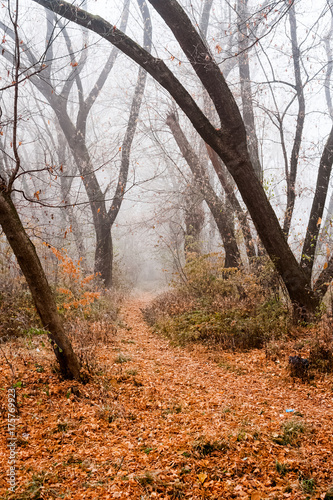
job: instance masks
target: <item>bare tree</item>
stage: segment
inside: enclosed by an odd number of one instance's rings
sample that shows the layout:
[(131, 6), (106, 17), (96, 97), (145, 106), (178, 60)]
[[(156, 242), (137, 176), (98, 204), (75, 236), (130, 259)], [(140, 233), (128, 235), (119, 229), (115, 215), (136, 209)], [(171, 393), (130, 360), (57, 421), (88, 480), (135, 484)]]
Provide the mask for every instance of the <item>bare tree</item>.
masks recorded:
[[(171, 30), (199, 79), (208, 93), (220, 120), (220, 126), (217, 130), (202, 112), (190, 95), (163, 61), (154, 57), (119, 30), (115, 29), (103, 19), (89, 14), (65, 2), (56, 0), (34, 0), (34, 1), (83, 26), (88, 27), (116, 46), (146, 70), (169, 92), (192, 123), (205, 142), (211, 146), (221, 158), (236, 182), (243, 200), (247, 207), (263, 244), (268, 254), (273, 261), (284, 282), (296, 309), (300, 309), (305, 316), (315, 310), (321, 300), (312, 289), (310, 276), (297, 261), (287, 242), (276, 215), (255, 172), (248, 149), (246, 128), (235, 100), (211, 52), (189, 19), (184, 10), (176, 0), (148, 0)], [(331, 156), (333, 130), (325, 146), (321, 159), (319, 173), (324, 169), (326, 177), (330, 172), (333, 160)], [(322, 213), (322, 209), (313, 205), (313, 210), (317, 223)], [(286, 13), (293, 1), (283, 7)]]
[[(130, 152), (135, 133), (146, 81), (146, 71), (140, 67), (129, 116), (127, 127), (121, 148), (121, 161), (115, 193), (108, 209), (106, 199), (107, 191), (103, 191), (96, 176), (96, 170), (87, 145), (87, 122), (89, 114), (107, 79), (114, 65), (119, 52), (116, 47), (111, 51), (106, 63), (88, 95), (84, 97), (81, 74), (87, 59), (85, 50), (83, 50), (79, 61), (75, 60), (74, 52), (68, 32), (65, 26), (60, 22), (60, 29), (65, 41), (71, 62), (71, 72), (64, 80), (63, 88), (57, 92), (52, 79), (53, 53), (53, 43), (57, 21), (55, 15), (47, 10), (46, 56), (46, 65), (42, 78), (32, 77), (30, 79), (39, 91), (49, 103), (57, 117), (60, 126), (72, 153), (84, 184), (90, 205), (96, 237), (95, 264), (95, 273), (99, 274), (108, 289), (112, 284), (112, 266), (113, 256), (111, 230), (113, 224), (119, 212), (125, 191), (130, 161)], [(150, 52), (152, 36), (149, 12), (143, 0), (138, 0), (139, 7), (144, 21), (144, 48)], [(75, 123), (71, 120), (68, 108), (70, 95), (75, 82), (77, 88), (79, 107)], [(124, 8), (120, 27), (123, 31), (126, 27), (129, 10), (129, 0), (124, 0)], [(23, 44), (24, 52), (30, 63), (36, 65), (36, 57), (27, 44)], [(5, 24), (0, 23), (8, 35), (13, 37), (13, 32)], [(13, 56), (6, 50), (3, 55), (9, 60)]]
[(248, 26), (249, 19), (248, 6), (248, 0), (238, 0), (237, 6), (238, 26), (238, 40), (239, 54), (238, 63), (240, 80), (241, 94), (243, 113), (243, 119), (247, 134), (248, 147), (253, 167), (259, 179), (262, 181), (263, 177), (263, 172), (259, 157), (258, 145), (258, 141), (256, 132), (251, 82), (249, 58), (249, 46), (252, 42), (252, 38), (249, 33)]
[(2, 151), (6, 158), (7, 165), (4, 165), (3, 155), (0, 159), (0, 224), (15, 255), (21, 270), (26, 279), (43, 326), (48, 333), (53, 349), (60, 366), (63, 377), (80, 379), (80, 364), (65, 333), (57, 308), (55, 300), (35, 248), (25, 230), (12, 200), (12, 194), (15, 181), (22, 170), (21, 158), (19, 152), (20, 142), (18, 138), (19, 124), (19, 95), (21, 67), (21, 51), (18, 27), (18, 1), (16, 1), (14, 14), (10, 9), (10, 17), (13, 26), (15, 47), (14, 51), (13, 84), (13, 112), (11, 141), (13, 156)]

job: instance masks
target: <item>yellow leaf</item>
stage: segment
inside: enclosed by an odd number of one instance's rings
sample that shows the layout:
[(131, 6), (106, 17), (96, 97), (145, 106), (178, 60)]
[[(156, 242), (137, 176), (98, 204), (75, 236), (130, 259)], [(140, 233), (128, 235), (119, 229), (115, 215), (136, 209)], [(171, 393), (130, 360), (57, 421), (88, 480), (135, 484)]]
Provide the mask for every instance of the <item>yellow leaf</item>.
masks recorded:
[(328, 259), (331, 253), (330, 249), (327, 245), (326, 254)]
[(119, 388), (119, 385), (116, 379), (111, 379), (109, 382), (111, 386), (115, 388)]
[(208, 474), (203, 473), (199, 473), (201, 474), (197, 474), (199, 475), (197, 476), (199, 480), (201, 483), (202, 484), (204, 483), (208, 476), (206, 475)]
[(326, 261), (325, 264), (324, 263), (323, 269), (327, 269), (328, 265), (328, 264)]
[(319, 216), (317, 223), (317, 225), (320, 225), (322, 221), (322, 220)]

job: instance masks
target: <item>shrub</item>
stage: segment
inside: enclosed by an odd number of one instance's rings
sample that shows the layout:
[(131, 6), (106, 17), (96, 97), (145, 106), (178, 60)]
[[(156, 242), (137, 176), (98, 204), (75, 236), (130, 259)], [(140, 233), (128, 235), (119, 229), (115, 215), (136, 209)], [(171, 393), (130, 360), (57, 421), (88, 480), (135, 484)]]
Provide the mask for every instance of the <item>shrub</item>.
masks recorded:
[(143, 317), (149, 326), (153, 326), (157, 323), (161, 316), (175, 316), (183, 313), (195, 307), (195, 303), (189, 294), (183, 291), (169, 291), (160, 295), (152, 301), (148, 307), (142, 309)]
[(255, 275), (235, 268), (223, 268), (223, 256), (219, 253), (213, 253), (191, 258), (186, 264), (184, 271), (186, 278), (186, 282), (174, 283), (175, 288), (183, 295), (187, 295), (193, 297), (200, 305), (221, 309), (229, 308), (237, 305), (241, 301), (244, 306), (250, 307), (262, 300), (263, 296), (263, 290)]
[(222, 312), (214, 312), (202, 310), (195, 310), (173, 317), (168, 317), (162, 318), (156, 326), (163, 334), (175, 341), (183, 345), (189, 342), (201, 341), (218, 342), (226, 348), (246, 349), (259, 348), (263, 347), (270, 339), (280, 337), (286, 332), (285, 323), (285, 313), (282, 305), (278, 302), (272, 302), (265, 303), (250, 311), (245, 309), (237, 308), (230, 309)]
[(61, 286), (56, 287), (56, 299), (59, 312), (69, 317), (71, 311), (75, 311), (75, 316), (78, 310), (86, 314), (90, 312), (90, 306), (101, 296), (97, 286), (98, 276), (94, 274), (84, 277), (80, 266), (82, 258), (75, 262), (71, 259), (65, 250), (61, 251), (50, 245), (46, 245), (52, 252), (58, 260), (60, 279)]
[(309, 359), (312, 367), (320, 372), (325, 373), (329, 373), (333, 371), (333, 345), (329, 342), (324, 342), (316, 341), (313, 345), (310, 350)]
[[(142, 312), (148, 324), (176, 342), (181, 344), (198, 341), (211, 342), (218, 342), (226, 348), (239, 349), (261, 348), (270, 341), (281, 338), (288, 333), (290, 321), (289, 313), (284, 304), (279, 298), (276, 292), (276, 274), (273, 268), (261, 259), (255, 271), (250, 273), (234, 268), (224, 269), (222, 254), (215, 253), (189, 258), (184, 269), (185, 279), (175, 278), (172, 284), (173, 290), (158, 297)], [(267, 279), (275, 283), (273, 293), (267, 285)]]
[(21, 278), (17, 278), (12, 281), (10, 285), (7, 283), (2, 281), (0, 284), (1, 288), (0, 297), (0, 315), (1, 319), (0, 332), (0, 339), (5, 340), (11, 337), (15, 337), (25, 335), (27, 329), (37, 329), (42, 327), (30, 293), (27, 289), (25, 281)]

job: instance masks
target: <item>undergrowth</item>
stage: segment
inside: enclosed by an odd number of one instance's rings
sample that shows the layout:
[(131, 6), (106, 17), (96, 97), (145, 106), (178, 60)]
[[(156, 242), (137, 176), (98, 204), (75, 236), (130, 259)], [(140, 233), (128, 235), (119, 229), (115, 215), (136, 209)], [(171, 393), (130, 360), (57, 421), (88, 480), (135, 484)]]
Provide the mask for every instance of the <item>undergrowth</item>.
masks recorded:
[[(81, 267), (81, 260), (75, 261), (68, 256), (66, 251), (61, 252), (49, 246), (48, 247), (57, 258), (58, 265), (56, 275), (56, 280), (52, 282), (52, 286), (58, 310), (64, 325), (64, 329), (70, 340), (84, 370), (90, 374), (95, 373), (98, 369), (97, 362), (99, 349), (103, 345), (107, 345), (113, 342), (116, 333), (120, 306), (123, 299), (123, 294), (117, 290), (109, 291), (102, 288), (96, 275), (84, 276)], [(17, 337), (19, 344), (27, 347), (30, 353), (36, 350), (49, 346), (47, 332), (43, 327), (35, 307), (31, 294), (25, 281), (16, 267), (10, 277), (0, 273), (0, 343), (15, 341)], [(53, 368), (57, 374), (59, 369), (56, 363)]]
[(156, 330), (181, 345), (191, 342), (217, 342), (226, 348), (237, 349), (261, 348), (270, 341), (286, 336), (289, 332), (291, 318), (286, 301), (280, 299), (278, 279), (273, 267), (265, 261), (256, 262), (256, 270), (250, 273), (237, 269), (223, 269), (221, 254), (210, 254), (190, 259), (185, 266), (186, 280), (175, 279), (172, 285), (172, 290), (155, 299), (151, 305), (143, 311), (146, 321)]
[(18, 337), (24, 335), (28, 328), (40, 328), (41, 326), (40, 320), (38, 316), (30, 293), (27, 288), (24, 278), (17, 276), (11, 280), (1, 279), (0, 283), (1, 287), (0, 296), (0, 315), (1, 319), (0, 328), (0, 337), (2, 341), (5, 341), (12, 337)]
[(306, 426), (301, 422), (295, 419), (291, 419), (283, 423), (281, 427), (282, 433), (273, 436), (273, 441), (282, 446), (300, 446), (304, 433), (308, 430)]

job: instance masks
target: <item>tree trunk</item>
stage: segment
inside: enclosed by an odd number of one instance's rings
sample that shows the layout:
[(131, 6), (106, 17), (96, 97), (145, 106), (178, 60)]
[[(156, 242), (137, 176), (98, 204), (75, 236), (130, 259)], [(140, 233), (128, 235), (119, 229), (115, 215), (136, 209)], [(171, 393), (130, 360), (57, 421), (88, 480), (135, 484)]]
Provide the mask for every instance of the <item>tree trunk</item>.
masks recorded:
[(220, 157), (217, 154), (207, 143), (206, 148), (211, 162), (218, 177), (225, 192), (228, 201), (232, 209), (235, 213), (240, 223), (244, 238), (248, 258), (250, 259), (256, 256), (254, 243), (247, 215), (242, 208), (240, 203), (235, 195), (234, 188), (228, 178), (230, 175), (225, 166), (221, 161)]
[[(70, 192), (75, 174), (75, 168), (73, 169), (72, 165), (69, 167), (66, 161), (67, 143), (58, 123), (56, 123), (58, 141), (57, 148), (58, 162), (64, 167), (59, 170), (60, 182), (60, 186), (62, 197), (66, 205), (63, 209), (63, 211), (72, 229), (75, 244), (77, 251), (78, 258), (81, 259), (81, 268), (86, 275), (88, 271), (86, 259), (86, 250), (82, 230), (75, 215), (73, 206), (70, 202)], [(55, 145), (51, 134), (47, 125), (45, 128), (49, 135), (51, 141), (53, 141), (53, 145)]]
[(238, 267), (240, 263), (240, 255), (237, 243), (232, 220), (233, 216), (222, 201), (218, 197), (211, 185), (209, 178), (205, 169), (201, 164), (199, 159), (191, 147), (180, 126), (176, 114), (170, 113), (167, 118), (166, 122), (169, 127), (178, 146), (183, 156), (190, 168), (195, 181), (213, 216), (217, 225), (224, 246), (225, 254), (225, 267)]
[(192, 184), (188, 186), (184, 194), (185, 202), (184, 213), (185, 211), (185, 232), (184, 247), (185, 259), (188, 260), (188, 257), (192, 254), (199, 256), (201, 252), (201, 242), (200, 237), (205, 220), (205, 216), (203, 208), (203, 198), (200, 193), (195, 182), (192, 182)]
[(297, 29), (295, 9), (294, 1), (290, 6), (289, 13), (290, 29), (294, 70), (295, 76), (295, 88), (297, 93), (298, 107), (298, 111), (296, 123), (296, 128), (293, 147), (291, 154), (289, 171), (286, 172), (287, 190), (287, 204), (284, 222), (284, 232), (287, 238), (290, 232), (291, 222), (294, 210), (296, 195), (295, 189), (298, 164), (305, 118), (305, 108), (304, 87), (301, 76), (301, 66), (300, 49), (297, 38)]
[[(105, 220), (102, 220), (95, 224), (96, 236), (95, 264), (94, 271), (96, 273), (101, 277), (106, 288), (111, 288), (112, 284), (113, 256), (113, 249), (110, 223), (108, 219)], [(104, 217), (102, 214), (100, 218)]]
[(52, 107), (58, 119), (59, 124), (63, 132), (80, 173), (88, 197), (93, 219), (94, 228), (96, 237), (95, 262), (95, 270), (100, 276), (106, 288), (112, 287), (112, 252), (111, 233), (107, 238), (106, 233), (106, 226), (111, 232), (111, 223), (107, 221), (109, 217), (106, 208), (105, 199), (105, 195), (102, 191), (97, 179), (86, 144), (84, 131), (78, 130), (73, 124), (69, 117), (65, 108), (57, 106), (58, 102), (55, 98)]
[(59, 363), (62, 375), (66, 378), (71, 378), (80, 379), (80, 364), (64, 331), (60, 317), (57, 311), (55, 300), (34, 246), (27, 234), (19, 218), (18, 214), (9, 194), (5, 190), (0, 188), (0, 223), (11, 247), (17, 259), (19, 265), (26, 279), (38, 313), (41, 319), (43, 326), (48, 333), (55, 354)]
[(320, 228), (322, 224), (322, 219), (330, 181), (333, 164), (333, 127), (332, 127), (321, 158), (318, 172), (315, 193), (312, 204), (307, 232), (303, 246), (301, 262), (302, 267), (309, 280), (311, 279), (318, 239)]
[(239, 56), (239, 71), (241, 90), (241, 94), (243, 113), (243, 119), (247, 134), (248, 147), (253, 167), (261, 183), (263, 179), (263, 172), (259, 157), (258, 142), (255, 125), (253, 106), (252, 90), (250, 74), (249, 57), (249, 50), (248, 48), (249, 42), (248, 23), (249, 15), (247, 7), (247, 0), (238, 0), (238, 7), (237, 12), (239, 17), (238, 28)]

